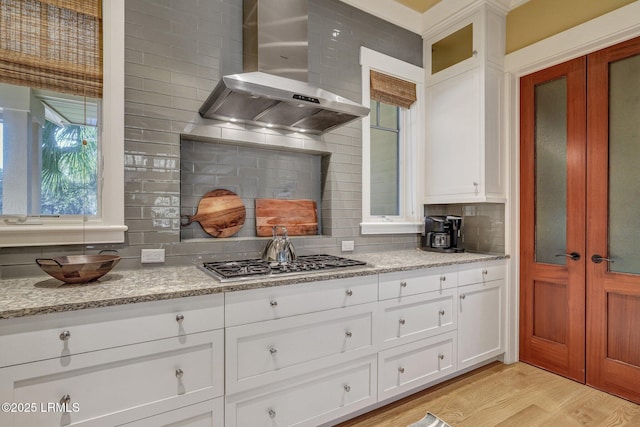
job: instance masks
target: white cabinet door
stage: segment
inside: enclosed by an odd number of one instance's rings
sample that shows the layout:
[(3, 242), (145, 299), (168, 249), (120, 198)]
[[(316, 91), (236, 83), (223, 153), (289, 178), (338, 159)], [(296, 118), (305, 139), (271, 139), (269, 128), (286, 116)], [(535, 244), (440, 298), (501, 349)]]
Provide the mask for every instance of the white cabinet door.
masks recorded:
[(175, 337), (179, 340), (192, 333), (224, 328), (224, 294), (219, 294), (122, 305), (29, 317), (3, 320), (3, 327), (0, 333), (0, 348), (11, 348), (12, 351), (0, 351), (0, 367), (7, 366), (53, 358), (67, 357), (91, 351), (127, 345), (164, 338)]
[(302, 314), (367, 303), (376, 301), (378, 296), (378, 279), (377, 275), (357, 277), (298, 284), (289, 286), (283, 286), (226, 293), (225, 298), (225, 325), (226, 327), (282, 318)]
[(429, 383), (456, 371), (456, 335), (455, 331), (379, 352), (379, 362), (378, 397), (380, 401)]
[(481, 147), (480, 131), (481, 119), (481, 74), (477, 67), (435, 85), (427, 89), (426, 163), (425, 173), (427, 202), (461, 198), (473, 198), (481, 193), (480, 164), (485, 159)]
[(453, 288), (390, 300), (380, 302), (381, 314), (379, 318), (380, 325), (377, 329), (380, 336), (379, 342), (383, 349), (394, 346), (451, 331), (456, 329), (456, 313), (455, 309), (457, 289)]
[[(69, 424), (87, 426), (116, 425), (205, 400), (221, 396), (224, 390), (222, 366), (224, 362), (223, 343), (223, 330), (185, 335), (180, 339), (170, 338), (74, 355), (68, 358), (52, 359), (9, 367), (0, 369), (0, 401), (21, 403), (32, 402), (38, 405), (37, 410), (27, 413), (0, 412), (0, 425), (29, 427), (33, 426)], [(69, 411), (60, 410), (56, 404), (66, 403)]]
[(487, 360), (504, 352), (504, 327), (505, 279), (500, 279), (458, 287), (458, 369), (462, 369)]
[(335, 366), (300, 377), (293, 381), (272, 385), (252, 393), (244, 393), (226, 397), (225, 420), (225, 427), (282, 426), (303, 426), (314, 427), (375, 403), (377, 394), (376, 372), (377, 368), (375, 354), (349, 363)]
[(438, 291), (449, 288), (454, 288), (458, 285), (457, 267), (445, 267), (434, 269), (423, 269), (411, 271), (404, 271), (385, 273), (380, 274), (378, 288), (379, 300), (395, 299), (427, 292)]
[(214, 399), (188, 406), (130, 423), (119, 425), (123, 427), (224, 427), (224, 397)]
[(374, 354), (373, 331), (374, 315), (376, 304), (372, 303), (350, 307), (227, 328), (226, 333), (226, 395), (262, 386), (267, 386), (276, 381), (287, 379), (369, 354)]

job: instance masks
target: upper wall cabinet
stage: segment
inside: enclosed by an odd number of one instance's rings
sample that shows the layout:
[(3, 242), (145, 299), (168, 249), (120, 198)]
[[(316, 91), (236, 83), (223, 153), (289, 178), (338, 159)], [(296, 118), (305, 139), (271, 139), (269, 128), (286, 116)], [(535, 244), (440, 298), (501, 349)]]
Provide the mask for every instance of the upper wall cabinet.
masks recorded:
[(505, 202), (505, 153), (502, 138), (502, 105), (505, 14), (489, 5), (484, 4), (425, 35), (426, 105), (425, 194), (423, 200), (424, 204), (479, 202)]

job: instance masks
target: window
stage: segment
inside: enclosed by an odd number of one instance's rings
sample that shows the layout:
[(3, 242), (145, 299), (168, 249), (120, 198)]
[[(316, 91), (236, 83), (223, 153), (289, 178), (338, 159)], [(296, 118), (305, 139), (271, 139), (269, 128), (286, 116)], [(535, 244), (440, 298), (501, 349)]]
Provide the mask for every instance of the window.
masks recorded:
[[(1, 167), (2, 194), (2, 217), (0, 221), (0, 246), (23, 246), (88, 243), (112, 243), (124, 241), (124, 170), (123, 165), (124, 119), (124, 0), (103, 1), (101, 7), (102, 25), (84, 15), (97, 14), (86, 7), (91, 2), (76, 0), (19, 1), (0, 0), (0, 26), (6, 30), (11, 14), (24, 13), (35, 19), (56, 19), (54, 27), (70, 20), (76, 25), (74, 43), (84, 46), (95, 28), (102, 28), (103, 57), (98, 70), (87, 73), (91, 59), (85, 49), (77, 50), (65, 58), (58, 56), (58, 44), (68, 37), (59, 30), (48, 32), (39, 24), (18, 27), (12, 33), (3, 32), (0, 41), (0, 58), (6, 58), (12, 50), (24, 51), (11, 61), (0, 61), (3, 82), (0, 86), (0, 120), (3, 124)], [(81, 76), (63, 70), (62, 78), (50, 79), (51, 70), (61, 69), (63, 63), (74, 64)], [(51, 67), (34, 61), (32, 55), (57, 54)], [(35, 34), (37, 48), (28, 47), (26, 40)], [(14, 126), (16, 120), (22, 123), (21, 127)], [(9, 121), (14, 121), (10, 131)]]
[[(423, 69), (396, 59), (362, 47), (360, 60), (362, 68), (363, 94), (363, 103), (370, 103), (371, 109), (369, 116), (363, 119), (363, 219), (361, 226), (361, 234), (385, 234), (420, 233), (422, 225), (422, 213), (418, 203), (418, 196), (421, 192), (422, 175), (419, 160), (422, 154), (420, 142), (423, 138), (424, 132), (422, 128), (424, 77)], [(385, 92), (385, 85), (400, 93), (398, 99)], [(402, 96), (403, 92), (413, 93), (409, 96)], [(410, 86), (411, 90), (404, 90), (403, 86)]]

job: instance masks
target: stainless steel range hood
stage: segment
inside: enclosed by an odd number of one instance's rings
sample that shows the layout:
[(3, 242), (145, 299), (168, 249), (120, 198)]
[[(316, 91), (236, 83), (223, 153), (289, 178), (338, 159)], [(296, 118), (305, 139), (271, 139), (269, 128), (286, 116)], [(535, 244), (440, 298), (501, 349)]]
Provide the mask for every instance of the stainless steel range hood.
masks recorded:
[(283, 128), (287, 130), (320, 134), (368, 114), (369, 108), (305, 82), (308, 73), (307, 0), (244, 0), (243, 47), (244, 73), (224, 76), (198, 111), (202, 117), (228, 121), (237, 121), (265, 127)]

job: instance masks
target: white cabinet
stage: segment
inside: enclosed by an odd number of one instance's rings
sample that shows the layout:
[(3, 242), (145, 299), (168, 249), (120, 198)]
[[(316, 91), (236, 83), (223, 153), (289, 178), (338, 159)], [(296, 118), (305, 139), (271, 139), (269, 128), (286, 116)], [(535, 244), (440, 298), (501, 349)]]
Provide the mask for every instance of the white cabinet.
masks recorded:
[(332, 366), (343, 361), (374, 353), (373, 342), (373, 317), (375, 309), (375, 302), (341, 309), (337, 309), (252, 324), (231, 327), (226, 329), (226, 393), (231, 394), (267, 385), (321, 368)]
[[(150, 417), (162, 418), (161, 413), (221, 397), (224, 393), (223, 368), (224, 361), (223, 294), (215, 295), (97, 309), (56, 315), (35, 316), (22, 323), (10, 320), (0, 337), (1, 348), (11, 348), (29, 362), (21, 364), (5, 357), (3, 363), (12, 362), (0, 369), (0, 400), (17, 404), (32, 403), (38, 407), (32, 412), (0, 412), (0, 425), (24, 426), (69, 424), (87, 426), (119, 425)], [(222, 413), (217, 413), (218, 420), (222, 419)], [(49, 339), (53, 332), (55, 340)]]
[(376, 403), (377, 389), (376, 359), (374, 354), (365, 358), (314, 372), (285, 383), (274, 383), (268, 388), (259, 390), (249, 395), (236, 395), (226, 396), (225, 427), (268, 426), (302, 426), (314, 427)]
[(431, 383), (456, 370), (456, 337), (457, 313), (456, 309), (458, 276), (457, 267), (452, 267), (398, 272), (381, 274), (379, 282), (379, 312), (376, 339), (379, 348), (378, 359), (378, 400), (381, 401), (405, 392)]
[(432, 382), (454, 372), (456, 368), (456, 332), (446, 333), (379, 352), (379, 361), (378, 397), (380, 401), (423, 385)]
[(376, 402), (377, 390), (376, 346), (373, 339), (378, 293), (378, 276), (374, 275), (280, 287), (250, 290), (230, 293), (226, 301), (226, 364), (225, 426), (232, 427), (271, 425), (286, 426), (315, 426)]
[[(505, 15), (488, 5), (482, 5), (448, 25), (436, 27), (425, 39), (425, 52), (427, 71), (426, 107), (425, 188), (424, 203), (504, 202), (506, 187), (505, 164), (505, 153), (502, 135), (502, 88), (503, 82), (502, 59), (504, 52)], [(437, 44), (471, 25), (471, 56), (431, 75), (433, 57), (441, 46)], [(460, 38), (453, 37), (451, 44), (459, 43)]]
[(184, 407), (168, 412), (129, 423), (120, 425), (123, 427), (156, 427), (160, 426), (165, 427), (224, 427), (224, 418), (223, 414), (224, 406), (224, 397), (218, 398)]
[(372, 302), (377, 301), (377, 275), (369, 275), (360, 277), (304, 283), (287, 286), (282, 286), (227, 293), (225, 301), (225, 323), (226, 327), (287, 317), (302, 314)]
[(381, 347), (386, 348), (455, 330), (456, 326), (456, 301), (457, 289), (453, 288), (389, 300), (379, 302), (381, 308), (380, 325), (378, 332), (381, 336)]
[(505, 351), (504, 335), (505, 327), (504, 323), (505, 315), (505, 269), (504, 264), (494, 264), (462, 271), (459, 273), (460, 283), (458, 290), (458, 369), (469, 367), (501, 354)]

